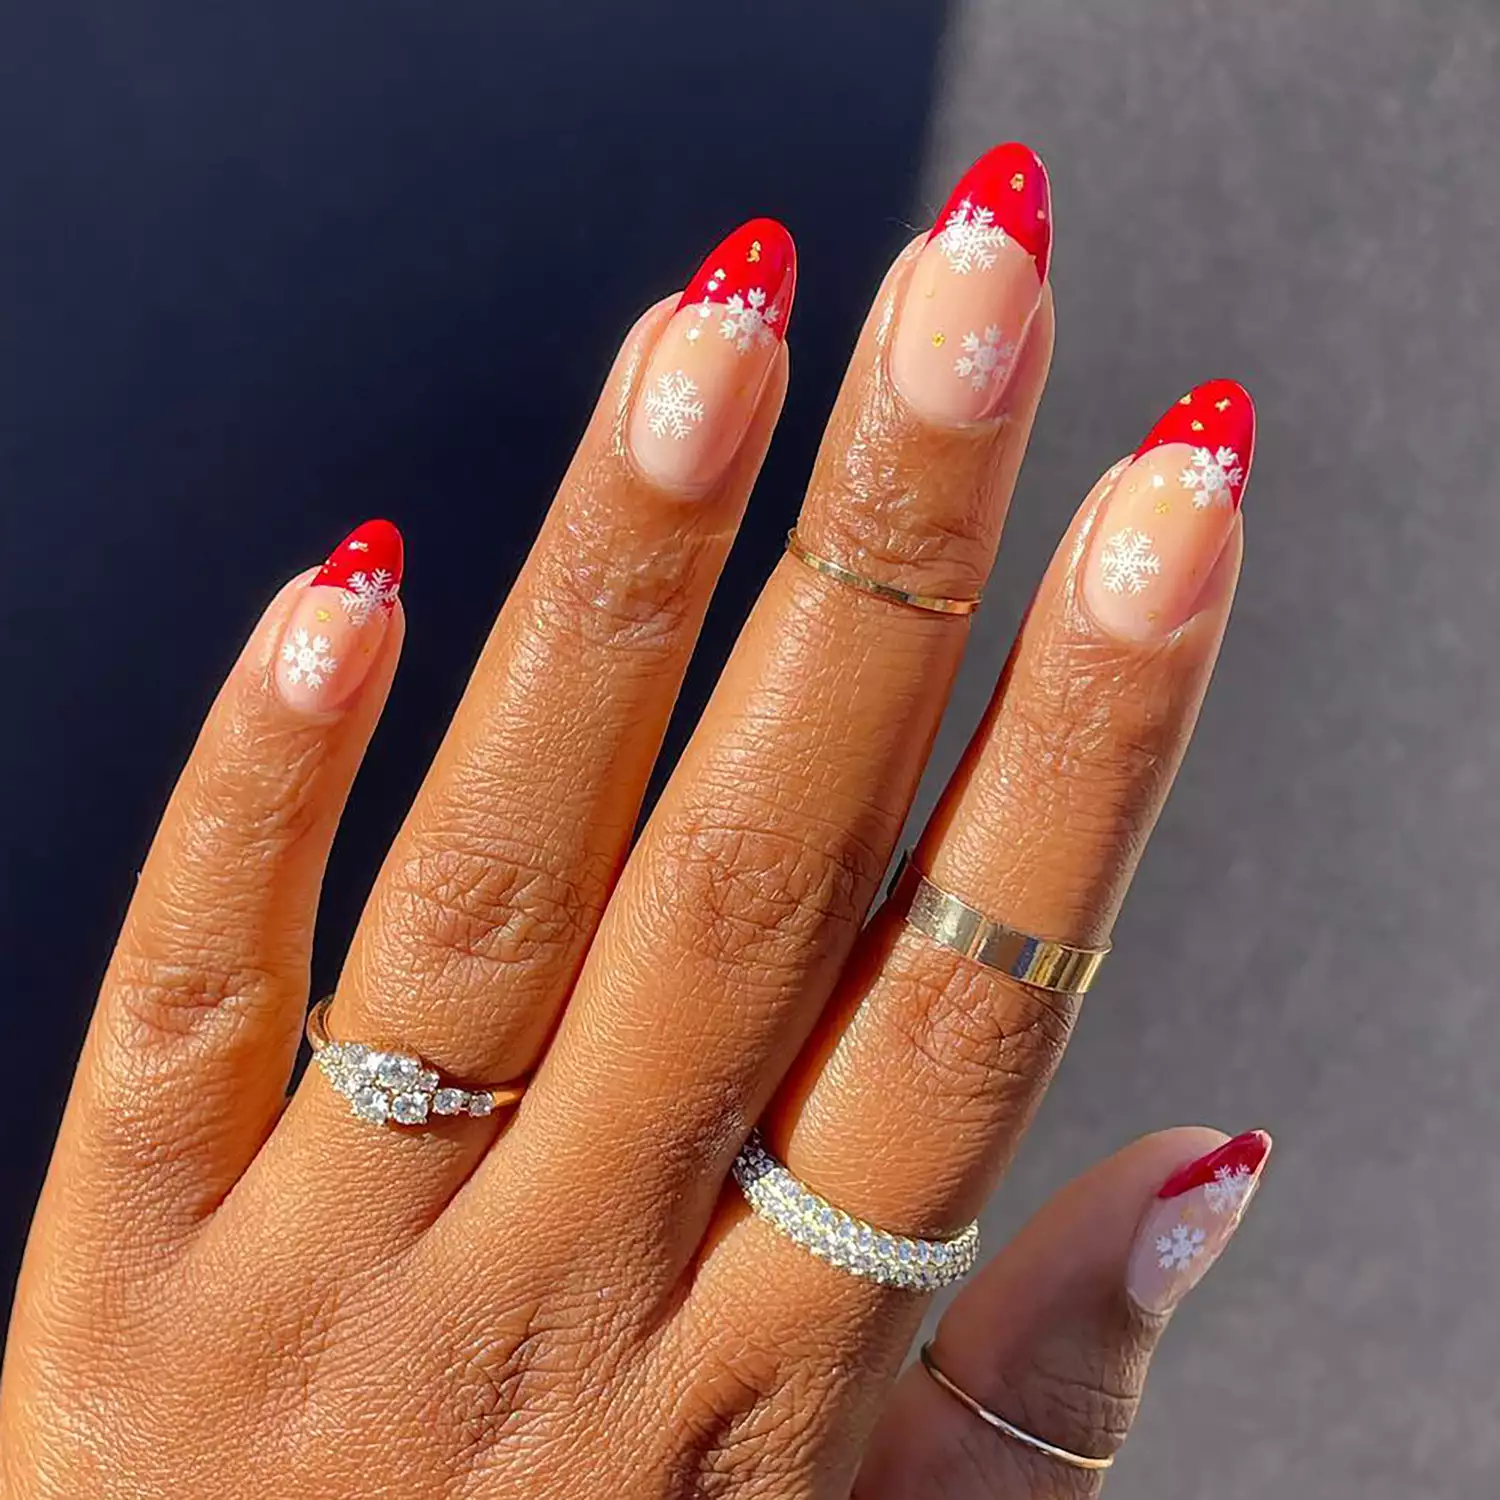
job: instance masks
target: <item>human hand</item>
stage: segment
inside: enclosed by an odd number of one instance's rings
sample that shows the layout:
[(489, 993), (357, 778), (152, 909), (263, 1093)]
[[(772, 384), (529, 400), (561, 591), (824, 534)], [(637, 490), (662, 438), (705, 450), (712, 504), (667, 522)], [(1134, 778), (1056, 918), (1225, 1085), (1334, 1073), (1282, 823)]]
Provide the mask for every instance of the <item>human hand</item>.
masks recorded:
[[(372, 1124), (315, 1068), (284, 1101), (301, 1031), (317, 893), (342, 805), (394, 674), (402, 633), (400, 536), (375, 521), (277, 594), (221, 692), (165, 815), (105, 980), (28, 1248), (0, 1389), (0, 1476), (15, 1497), (140, 1495), (804, 1496), (848, 1494), (921, 1317), (922, 1296), (824, 1263), (747, 1209), (730, 1170), (757, 1120), (775, 1154), (832, 1204), (897, 1235), (949, 1239), (974, 1217), (1005, 1168), (1064, 1049), (1078, 999), (1003, 974), (908, 924), (895, 903), (862, 924), (896, 843), (958, 665), (968, 618), (919, 601), (973, 599), (988, 575), (1051, 354), (1050, 211), (1040, 162), (1011, 146), (976, 163), (927, 239), (897, 258), (860, 338), (797, 525), (809, 563), (789, 555), (770, 577), (696, 733), (633, 851), (634, 824), (687, 659), (784, 398), (795, 254), (779, 225), (754, 220), (717, 249), (684, 295), (649, 310), (628, 336), (576, 457), (372, 895), (328, 1017), (336, 1036), (418, 1056), (467, 1090), (447, 1116), (424, 1079), (339, 1080), (365, 1114), (427, 1115), (420, 1125)], [(1217, 381), (1191, 392), (1086, 498), (1041, 585), (993, 704), (914, 855), (933, 885), (1008, 926), (1087, 951), (1101, 949), (1190, 735), (1226, 621), (1239, 564), (1254, 412), (1239, 386)], [(1156, 1137), (1064, 1199), (968, 1293), (1006, 1362), (986, 1366), (948, 1325), (937, 1349), (972, 1395), (1065, 1449), (1104, 1453), (1118, 1440), (1163, 1313), (1209, 1259), (1206, 1237), (1155, 1291), (1130, 1298), (1120, 1226), (1172, 1170), (1219, 1138)], [(889, 1407), (860, 1494), (922, 1494), (900, 1455), (942, 1472), (933, 1438), (971, 1416), (918, 1370)], [(1108, 1252), (1083, 1279), (1041, 1278), (1034, 1247), (1098, 1215)], [(1095, 1475), (1007, 1449), (993, 1494), (1040, 1496)], [(479, 1115), (484, 1081), (530, 1079), (522, 1103)], [(1032, 1322), (1014, 1322), (1016, 1290), (1038, 1302)]]

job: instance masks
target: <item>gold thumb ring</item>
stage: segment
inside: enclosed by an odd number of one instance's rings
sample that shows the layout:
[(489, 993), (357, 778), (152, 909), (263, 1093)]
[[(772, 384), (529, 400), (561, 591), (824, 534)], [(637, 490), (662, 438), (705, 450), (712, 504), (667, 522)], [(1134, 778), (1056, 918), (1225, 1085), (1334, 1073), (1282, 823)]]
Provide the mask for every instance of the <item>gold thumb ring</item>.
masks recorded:
[(851, 570), (838, 563), (808, 551), (794, 527), (787, 535), (786, 551), (813, 571), (838, 582), (884, 600), (927, 612), (961, 616), (973, 613), (981, 604), (981, 596), (948, 597), (911, 592), (879, 581)]
[(938, 1386), (972, 1414), (1012, 1441), (1075, 1469), (1096, 1472), (1113, 1467), (1114, 1457), (1095, 1457), (1078, 1453), (1047, 1441), (1010, 1422), (978, 1401), (942, 1370), (936, 1359), (930, 1339), (921, 1346), (920, 1355), (922, 1366)]
[(891, 900), (898, 906), (907, 924), (936, 942), (981, 965), (1034, 988), (1076, 996), (1086, 994), (1111, 948), (1082, 949), (1028, 935), (989, 917), (932, 883), (905, 857), (891, 885)]

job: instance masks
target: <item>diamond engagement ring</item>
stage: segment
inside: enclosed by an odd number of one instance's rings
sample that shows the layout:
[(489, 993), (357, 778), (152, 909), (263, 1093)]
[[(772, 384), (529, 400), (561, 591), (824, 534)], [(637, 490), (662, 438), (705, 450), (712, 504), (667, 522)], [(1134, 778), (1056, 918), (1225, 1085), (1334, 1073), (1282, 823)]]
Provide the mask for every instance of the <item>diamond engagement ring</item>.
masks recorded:
[(767, 1150), (758, 1132), (753, 1132), (735, 1161), (733, 1175), (754, 1212), (810, 1253), (841, 1270), (882, 1285), (920, 1292), (936, 1290), (963, 1279), (976, 1265), (979, 1247), (979, 1226), (975, 1221), (951, 1239), (934, 1240), (911, 1238), (886, 1232), (838, 1209), (809, 1189)]
[(517, 1102), (525, 1091), (524, 1081), (469, 1090), (446, 1082), (419, 1057), (358, 1042), (340, 1042), (330, 1037), (326, 1016), (333, 997), (327, 997), (314, 1006), (307, 1020), (307, 1035), (317, 1066), (336, 1090), (349, 1100), (352, 1114), (368, 1123), (380, 1125), (422, 1126), (433, 1117), (487, 1117), (497, 1108)]

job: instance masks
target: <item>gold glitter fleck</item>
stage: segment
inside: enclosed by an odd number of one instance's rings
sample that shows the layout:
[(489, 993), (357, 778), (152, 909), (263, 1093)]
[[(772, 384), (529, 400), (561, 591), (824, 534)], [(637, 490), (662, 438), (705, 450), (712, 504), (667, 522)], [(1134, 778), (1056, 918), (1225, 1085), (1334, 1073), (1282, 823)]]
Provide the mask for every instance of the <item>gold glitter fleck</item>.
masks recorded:
[(1179, 404), (1185, 405), (1190, 405), (1192, 401), (1192, 393), (1190, 392), (1181, 398)]
[(754, 263), (761, 261), (762, 251), (762, 243), (757, 239), (752, 242), (747, 255), (747, 262)]
[(331, 617), (330, 612), (322, 607), (315, 611), (318, 622), (327, 622)]
[(1155, 610), (1151, 610), (1147, 612), (1146, 618), (1148, 623), (1153, 623), (1157, 621), (1159, 617), (1159, 611)]
[(1190, 425), (1192, 430), (1196, 432), (1200, 432), (1204, 430), (1203, 424), (1199, 419), (1194, 419)]
[(1024, 173), (1018, 171), (1013, 176), (1010, 181), (1011, 188), (1016, 191), (1020, 191), (1024, 187), (1025, 181)]
[(1156, 503), (1155, 508), (1155, 513), (1164, 516), (1170, 513), (1170, 502), (1163, 500)]
[(1229, 398), (1225, 397), (1215, 403), (1216, 409), (1221, 412), (1227, 410), (1231, 403)]
[(934, 347), (940, 347), (946, 342), (946, 336), (944, 332), (940, 331), (936, 331), (932, 334), (931, 341)]

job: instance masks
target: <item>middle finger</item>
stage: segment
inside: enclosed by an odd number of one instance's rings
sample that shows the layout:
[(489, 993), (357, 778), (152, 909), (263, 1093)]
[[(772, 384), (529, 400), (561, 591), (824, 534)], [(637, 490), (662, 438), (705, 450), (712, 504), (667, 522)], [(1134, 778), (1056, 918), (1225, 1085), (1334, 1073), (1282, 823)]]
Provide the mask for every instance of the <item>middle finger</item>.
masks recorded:
[[(556, 1178), (543, 1167), (564, 1158), (590, 1241), (611, 1213), (666, 1244), (668, 1276), (696, 1246), (729, 1160), (826, 999), (888, 862), (951, 687), (968, 630), (962, 616), (926, 612), (829, 579), (787, 557), (768, 581), (702, 721), (617, 887), (555, 1041), (522, 1114), (474, 1185), (477, 1213)], [(973, 597), (989, 573), (1052, 349), (1051, 304), (1044, 291), (1050, 210), (1042, 165), (1026, 147), (995, 149), (963, 178), (932, 236), (898, 258), (869, 317), (832, 417), (798, 525), (809, 551), (899, 590), (948, 597)], [(461, 1213), (454, 1238), (473, 1240)]]

